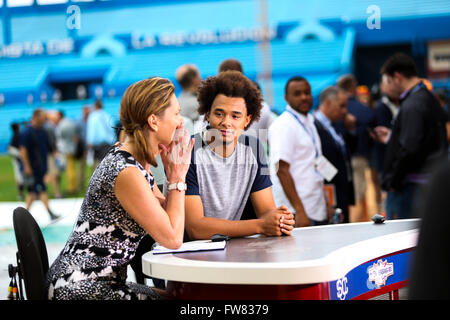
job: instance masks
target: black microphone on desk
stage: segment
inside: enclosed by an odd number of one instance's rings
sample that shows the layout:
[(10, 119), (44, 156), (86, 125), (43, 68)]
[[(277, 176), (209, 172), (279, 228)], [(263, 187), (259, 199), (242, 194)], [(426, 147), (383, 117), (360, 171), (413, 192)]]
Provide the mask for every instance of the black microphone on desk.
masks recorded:
[(211, 241), (214, 242), (225, 241), (229, 241), (230, 239), (230, 237), (226, 235), (220, 234), (215, 234), (211, 236)]
[(372, 218), (372, 221), (376, 224), (381, 224), (385, 222), (385, 217), (383, 215), (379, 214), (375, 214)]

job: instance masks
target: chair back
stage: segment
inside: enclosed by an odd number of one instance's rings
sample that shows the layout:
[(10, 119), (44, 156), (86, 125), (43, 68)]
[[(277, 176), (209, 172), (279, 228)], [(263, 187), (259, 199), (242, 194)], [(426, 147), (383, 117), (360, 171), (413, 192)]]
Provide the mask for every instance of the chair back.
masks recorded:
[(47, 300), (47, 294), (45, 286), (46, 275), (49, 268), (48, 256), (45, 242), (41, 230), (29, 211), (22, 207), (17, 207), (13, 213), (13, 225), (18, 249), (19, 271), (23, 278), (25, 287), (26, 296), (28, 300)]

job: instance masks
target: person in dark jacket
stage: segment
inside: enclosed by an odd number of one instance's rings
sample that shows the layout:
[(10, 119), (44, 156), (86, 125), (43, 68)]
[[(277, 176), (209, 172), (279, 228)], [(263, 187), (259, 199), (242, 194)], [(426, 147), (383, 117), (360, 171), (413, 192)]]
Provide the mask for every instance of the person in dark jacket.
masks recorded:
[(448, 145), (445, 126), (446, 116), (437, 99), (426, 87), (418, 76), (415, 64), (412, 58), (402, 53), (397, 53), (388, 59), (382, 67), (381, 74), (386, 77), (388, 86), (400, 96), (400, 110), (396, 118), (391, 131), (384, 127), (376, 127), (377, 138), (387, 142), (387, 146), (382, 178), (382, 187), (388, 191), (387, 210), (391, 202), (397, 204), (397, 218), (411, 218), (413, 214), (411, 209), (417, 187), (427, 181), (430, 170), (439, 160), (446, 156)]
[(319, 97), (319, 109), (314, 115), (315, 119), (314, 123), (316, 127), (321, 141), (322, 153), (333, 165), (338, 171), (331, 181), (325, 184), (330, 184), (334, 189), (336, 198), (335, 201), (335, 207), (342, 209), (342, 222), (349, 222), (349, 205), (353, 205), (355, 200), (349, 149), (347, 146), (343, 136), (334, 129), (333, 124), (344, 118), (347, 113), (347, 96), (343, 90), (335, 86), (331, 86), (322, 91)]

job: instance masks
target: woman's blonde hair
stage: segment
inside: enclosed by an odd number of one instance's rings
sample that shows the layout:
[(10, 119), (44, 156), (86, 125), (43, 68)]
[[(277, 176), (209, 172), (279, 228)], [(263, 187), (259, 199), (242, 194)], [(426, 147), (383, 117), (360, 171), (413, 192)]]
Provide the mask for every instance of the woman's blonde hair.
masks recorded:
[(153, 114), (160, 116), (170, 104), (170, 99), (175, 90), (173, 85), (168, 79), (157, 77), (153, 77), (148, 79), (142, 80), (135, 83), (128, 87), (123, 96), (121, 102), (119, 115), (122, 126), (126, 134), (134, 139), (136, 156), (140, 159), (144, 159), (153, 166), (157, 166), (153, 151), (146, 138), (146, 133), (150, 128), (147, 122), (148, 117)]

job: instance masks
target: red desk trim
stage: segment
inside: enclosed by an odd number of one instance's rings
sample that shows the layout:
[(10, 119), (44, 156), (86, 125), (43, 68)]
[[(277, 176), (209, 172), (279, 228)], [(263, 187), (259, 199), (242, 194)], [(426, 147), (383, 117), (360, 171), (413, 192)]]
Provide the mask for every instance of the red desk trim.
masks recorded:
[(174, 299), (189, 300), (280, 300), (330, 300), (328, 283), (323, 283), (307, 285), (238, 285), (216, 284), (189, 283), (184, 282), (168, 281), (167, 286), (167, 291)]

